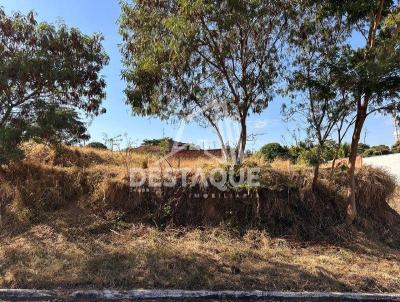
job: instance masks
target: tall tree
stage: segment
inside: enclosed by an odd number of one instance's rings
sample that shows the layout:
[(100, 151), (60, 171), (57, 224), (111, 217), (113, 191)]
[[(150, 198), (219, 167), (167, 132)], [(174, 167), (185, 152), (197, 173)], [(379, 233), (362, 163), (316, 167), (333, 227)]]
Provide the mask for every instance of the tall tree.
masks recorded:
[(354, 129), (351, 142), (348, 195), (349, 201), (347, 213), (347, 223), (351, 224), (357, 215), (355, 173), (357, 152), (362, 130), (368, 116), (376, 112), (391, 112), (400, 106), (399, 94), (400, 90), (400, 41), (399, 37), (400, 27), (400, 9), (398, 1), (388, 0), (373, 0), (369, 1), (353, 0), (339, 1), (326, 1), (326, 8), (332, 13), (342, 12), (353, 29), (353, 33), (363, 37), (365, 44), (360, 48), (353, 47), (337, 66), (337, 70), (341, 86), (345, 87), (351, 95), (356, 113)]
[(34, 113), (25, 119), (25, 127), (27, 136), (31, 138), (38, 138), (50, 143), (55, 144), (63, 143), (69, 145), (75, 144), (83, 140), (89, 140), (90, 136), (87, 132), (86, 124), (82, 122), (77, 111), (71, 108), (54, 105), (44, 104), (43, 108), (35, 108), (32, 113)]
[(347, 49), (346, 41), (351, 31), (350, 27), (346, 25), (341, 14), (333, 15), (326, 15), (320, 14), (321, 5), (317, 3), (312, 4), (305, 2), (303, 6), (303, 12), (293, 29), (291, 43), (294, 47), (296, 55), (291, 70), (289, 80), (288, 91), (292, 99), (290, 106), (284, 105), (283, 112), (289, 117), (298, 116), (306, 121), (306, 130), (310, 139), (316, 146), (316, 157), (314, 163), (314, 175), (312, 185), (313, 189), (316, 189), (322, 157), (327, 140), (331, 137), (334, 129), (349, 116), (352, 108), (346, 91), (339, 86), (334, 72), (337, 64)]
[[(124, 42), (122, 48), (125, 67), (123, 75), (128, 84), (126, 89), (127, 103), (131, 105), (135, 114), (144, 115), (153, 115), (168, 119), (172, 117), (184, 118), (195, 115), (199, 122), (213, 128), (218, 137), (226, 158), (236, 163), (240, 163), (243, 157), (248, 136), (247, 121), (249, 114), (262, 112), (273, 98), (275, 84), (279, 75), (282, 61), (280, 50), (287, 33), (291, 9), (290, 0), (198, 0), (194, 1), (184, 0), (149, 1), (137, 0), (122, 2), (122, 14), (120, 20), (120, 29)], [(228, 153), (228, 145), (219, 126), (219, 122), (224, 119), (235, 120), (240, 126), (240, 133), (232, 155)]]
[[(38, 23), (33, 12), (24, 15), (17, 12), (9, 16), (0, 8), (0, 145), (0, 149), (10, 151), (17, 148), (19, 142), (33, 135), (37, 138), (48, 139), (52, 133), (53, 138), (61, 133), (63, 127), (69, 128), (70, 134), (75, 131), (82, 132), (83, 128), (72, 130), (73, 127), (80, 127), (78, 116), (72, 111), (79, 110), (94, 115), (102, 112), (101, 103), (105, 96), (105, 81), (100, 75), (102, 68), (109, 62), (102, 46), (102, 36), (97, 34), (90, 36), (82, 34), (78, 29), (68, 27), (64, 25), (56, 26), (44, 22)], [(2, 157), (3, 163), (12, 158), (12, 154)]]

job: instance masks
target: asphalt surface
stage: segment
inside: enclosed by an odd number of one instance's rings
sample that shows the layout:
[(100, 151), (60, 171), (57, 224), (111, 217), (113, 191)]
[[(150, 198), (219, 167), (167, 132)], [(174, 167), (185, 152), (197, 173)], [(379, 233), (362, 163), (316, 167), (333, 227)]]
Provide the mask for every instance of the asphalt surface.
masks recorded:
[(205, 290), (199, 291), (177, 290), (138, 290), (124, 291), (102, 290), (88, 290), (70, 291), (19, 289), (0, 289), (0, 301), (8, 301), (12, 302), (16, 301), (39, 302), (49, 301), (53, 302), (64, 301), (90, 302), (111, 301), (147, 301), (151, 302), (178, 301), (182, 302), (191, 301), (202, 301), (206, 302), (217, 301), (255, 301), (329, 301), (369, 301), (373, 302), (380, 301), (400, 301), (400, 294), (350, 293), (328, 292), (288, 292), (266, 291), (209, 291)]

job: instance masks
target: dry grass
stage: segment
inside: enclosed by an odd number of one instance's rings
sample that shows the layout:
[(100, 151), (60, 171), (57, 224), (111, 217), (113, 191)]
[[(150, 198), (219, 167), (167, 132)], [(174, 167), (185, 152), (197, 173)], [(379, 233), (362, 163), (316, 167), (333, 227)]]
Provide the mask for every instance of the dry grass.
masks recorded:
[(45, 165), (65, 167), (79, 167), (94, 172), (99, 171), (101, 172), (108, 171), (122, 175), (126, 175), (130, 168), (149, 168), (176, 169), (185, 168), (189, 169), (206, 168), (212, 168), (218, 166), (219, 162), (212, 158), (197, 158), (191, 159), (185, 158), (179, 159), (172, 157), (164, 159), (161, 154), (136, 152), (134, 151), (115, 151), (99, 149), (95, 149), (86, 147), (68, 147), (64, 146), (56, 150), (44, 145), (39, 145), (32, 142), (24, 144), (23, 148), (26, 154), (28, 162)]
[[(158, 168), (169, 170), (173, 168), (202, 168), (209, 171), (214, 167), (222, 167), (219, 162), (202, 159), (178, 161), (172, 158), (169, 162), (161, 161), (158, 155), (119, 151), (115, 152), (87, 148), (61, 147), (54, 150), (46, 146), (29, 143), (25, 145), (27, 158), (24, 162), (12, 164), (2, 170), (0, 192), (1, 213), (8, 211), (22, 221), (30, 221), (43, 212), (56, 210), (70, 204), (76, 204), (102, 215), (109, 210), (121, 211), (129, 221), (149, 222), (164, 226), (169, 224), (180, 225), (217, 225), (222, 222), (241, 228), (246, 228), (250, 226), (267, 227), (275, 233), (289, 233), (311, 238), (317, 233), (326, 233), (324, 229), (341, 222), (344, 214), (344, 195), (346, 187), (346, 172), (339, 170), (335, 175), (334, 179), (330, 180), (328, 171), (322, 170), (318, 192), (311, 192), (311, 184), (312, 168), (292, 165), (287, 161), (278, 160), (272, 163), (265, 162), (261, 157), (254, 156), (246, 159), (245, 165), (261, 167), (261, 188), (257, 190), (260, 198), (247, 194), (247, 198), (237, 198), (237, 192), (228, 192), (228, 196), (194, 199), (192, 194), (216, 193), (200, 185), (190, 188), (177, 187), (172, 190), (163, 189), (160, 196), (153, 194), (143, 195), (139, 192), (131, 191), (129, 185), (129, 169), (133, 167)], [(372, 215), (382, 222), (387, 211), (387, 200), (394, 188), (393, 180), (382, 171), (370, 169), (361, 169), (357, 175), (359, 208), (364, 216)], [(247, 193), (247, 189), (243, 188), (241, 193)]]
[(143, 225), (122, 223), (116, 216), (106, 220), (78, 209), (71, 208), (42, 218), (42, 222), (25, 228), (1, 231), (0, 260), (0, 287), (60, 288), (131, 288), (241, 289), (290, 290), (366, 291), (371, 292), (400, 292), (400, 251), (381, 245), (373, 245), (355, 231), (351, 231), (357, 242), (349, 246), (288, 241), (282, 238), (272, 238), (264, 231), (249, 230), (241, 236), (223, 228), (191, 229), (167, 229), (163, 231)]
[[(265, 204), (258, 203), (257, 209), (265, 221), (253, 227), (244, 223), (251, 221), (253, 204), (235, 200), (222, 205), (204, 201), (204, 209), (195, 207), (191, 200), (178, 200), (155, 207), (147, 202), (132, 206), (127, 177), (127, 167), (159, 167), (157, 155), (115, 152), (85, 148), (64, 148), (56, 150), (32, 144), (26, 145), (27, 159), (24, 163), (12, 165), (0, 172), (0, 214), (5, 213), (0, 234), (0, 287), (47, 288), (151, 288), (305, 290), (400, 292), (400, 241), (398, 235), (400, 231), (400, 190), (391, 201), (392, 212), (386, 206), (386, 199), (392, 189), (392, 180), (379, 171), (362, 170), (357, 175), (363, 201), (359, 223), (351, 228), (344, 227), (337, 221), (341, 216), (341, 196), (346, 173), (339, 170), (332, 182), (328, 182), (323, 170), (319, 193), (313, 195), (309, 189), (310, 170), (280, 160), (270, 164), (257, 157), (247, 159), (246, 166), (262, 166), (262, 181), (265, 187)], [(200, 159), (162, 162), (162, 167), (187, 168), (204, 167), (208, 169), (219, 165), (212, 161)], [(195, 220), (209, 214), (210, 209), (229, 218), (218, 220), (220, 224), (207, 225)], [(167, 204), (173, 222), (182, 219), (189, 227), (179, 227), (173, 223), (160, 226), (159, 221)], [(293, 235), (298, 232), (307, 233), (311, 243)], [(330, 236), (320, 238), (311, 233), (311, 229)], [(237, 217), (242, 227), (231, 224), (231, 217)]]
[[(189, 159), (191, 158), (183, 158), (167, 157), (164, 159), (162, 155), (151, 153), (146, 153), (131, 151), (114, 151), (84, 147), (63, 147), (58, 150), (55, 150), (47, 146), (37, 144), (33, 142), (29, 142), (24, 144), (23, 148), (29, 161), (46, 165), (55, 165), (65, 167), (83, 167), (95, 170), (100, 170), (111, 169), (125, 174), (126, 167), (162, 168), (167, 169), (171, 168), (176, 169), (184, 168), (191, 169), (203, 168), (210, 169), (222, 165), (216, 159), (204, 157)], [(251, 166), (270, 167), (274, 169), (285, 171), (294, 171), (305, 168), (305, 166), (291, 163), (289, 160), (277, 159), (271, 163), (265, 160), (262, 156), (255, 154), (245, 160), (245, 164)]]
[(397, 212), (400, 213), (400, 187), (397, 187), (397, 188), (394, 194), (393, 193), (393, 198), (391, 199), (389, 203), (392, 208)]

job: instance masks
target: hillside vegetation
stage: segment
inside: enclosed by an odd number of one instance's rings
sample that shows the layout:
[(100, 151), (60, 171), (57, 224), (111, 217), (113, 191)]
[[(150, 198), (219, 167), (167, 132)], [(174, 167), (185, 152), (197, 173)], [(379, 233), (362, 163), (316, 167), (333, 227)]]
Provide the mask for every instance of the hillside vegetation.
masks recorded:
[[(203, 167), (206, 171), (221, 164), (210, 159), (158, 161), (160, 156), (123, 151), (117, 152), (87, 148), (69, 147), (52, 148), (29, 143), (24, 146), (26, 160), (1, 167), (0, 197), (2, 220), (0, 235), (0, 287), (50, 287), (179, 288), (199, 289), (212, 288), (304, 290), (399, 291), (400, 257), (400, 203), (394, 180), (383, 171), (366, 168), (357, 171), (358, 197), (360, 216), (354, 226), (348, 227), (343, 224), (346, 206), (345, 187), (347, 176), (345, 169), (338, 169), (331, 180), (329, 171), (324, 169), (316, 192), (311, 191), (312, 169), (302, 166), (294, 166), (285, 161), (266, 162), (258, 157), (247, 158), (245, 165), (261, 167), (261, 186), (254, 198), (233, 194), (217, 198), (206, 195), (207, 189), (196, 186), (190, 189), (180, 187), (157, 194), (136, 192), (129, 187), (129, 167), (170, 169)], [(193, 193), (200, 194), (198, 198), (193, 198)]]

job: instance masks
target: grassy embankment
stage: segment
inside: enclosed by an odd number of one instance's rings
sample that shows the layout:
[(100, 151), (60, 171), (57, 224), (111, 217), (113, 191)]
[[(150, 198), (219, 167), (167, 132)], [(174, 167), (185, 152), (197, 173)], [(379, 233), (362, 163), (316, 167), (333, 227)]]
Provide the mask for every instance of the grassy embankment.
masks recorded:
[[(132, 154), (77, 148), (68, 148), (56, 151), (36, 145), (27, 145), (27, 160), (20, 164), (12, 164), (1, 171), (0, 196), (2, 223), (0, 233), (0, 287), (71, 288), (146, 288), (307, 290), (368, 291), (400, 292), (400, 193), (395, 194), (393, 181), (383, 172), (370, 169), (358, 171), (360, 217), (355, 225), (349, 228), (343, 225), (346, 171), (337, 171), (333, 179), (329, 179), (329, 172), (323, 171), (318, 191), (314, 193), (310, 190), (311, 169), (293, 166), (286, 162), (276, 162), (270, 165), (257, 158), (249, 159), (246, 165), (259, 165), (262, 170), (262, 186), (257, 200), (232, 197), (221, 200), (210, 198), (189, 199), (187, 190), (175, 190), (159, 198), (155, 196), (143, 197), (129, 191), (127, 167), (150, 167), (158, 158), (154, 155)], [(180, 167), (202, 167), (209, 169), (217, 164), (213, 160), (180, 160)], [(171, 161), (175, 168), (179, 163)]]

